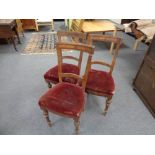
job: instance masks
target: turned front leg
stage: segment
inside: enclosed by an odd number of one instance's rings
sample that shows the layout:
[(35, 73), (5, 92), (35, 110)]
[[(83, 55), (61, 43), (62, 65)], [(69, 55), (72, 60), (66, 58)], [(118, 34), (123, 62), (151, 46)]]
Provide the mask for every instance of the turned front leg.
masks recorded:
[(106, 103), (105, 108), (103, 113), (104, 117), (106, 115), (110, 105), (112, 102), (112, 96), (108, 96), (106, 100)]
[(43, 114), (49, 126), (51, 127), (52, 125), (51, 120), (50, 122), (48, 111), (45, 109), (43, 109)]
[(52, 84), (49, 82), (45, 80), (46, 84), (47, 82), (48, 88), (52, 88)]
[(79, 134), (80, 122), (80, 117), (76, 117), (78, 118), (74, 118), (75, 131), (76, 134)]

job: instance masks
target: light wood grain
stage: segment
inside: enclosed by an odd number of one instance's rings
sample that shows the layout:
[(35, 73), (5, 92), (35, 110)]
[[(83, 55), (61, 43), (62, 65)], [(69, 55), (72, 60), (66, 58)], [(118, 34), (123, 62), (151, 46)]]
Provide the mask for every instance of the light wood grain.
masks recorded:
[(95, 20), (91, 21), (84, 21), (82, 27), (82, 32), (90, 33), (91, 32), (102, 32), (113, 31), (115, 30), (115, 26), (112, 22), (105, 20), (101, 21)]

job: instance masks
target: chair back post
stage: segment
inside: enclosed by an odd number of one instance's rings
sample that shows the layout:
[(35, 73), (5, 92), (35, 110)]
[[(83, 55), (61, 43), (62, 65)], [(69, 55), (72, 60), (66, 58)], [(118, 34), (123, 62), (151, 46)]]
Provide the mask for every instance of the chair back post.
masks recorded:
[(120, 38), (116, 44), (116, 47), (113, 54), (113, 57), (110, 69), (109, 73), (111, 76), (115, 65), (117, 56), (118, 56), (118, 52), (120, 48), (121, 43), (121, 39)]
[(117, 55), (118, 55), (118, 51), (119, 51), (122, 40), (121, 38), (111, 36), (107, 35), (93, 34), (89, 34), (88, 37), (88, 44), (91, 45), (92, 45), (93, 41), (100, 41), (107, 42), (111, 42), (117, 45), (116, 46), (116, 47), (112, 56), (112, 60), (111, 64), (109, 64), (105, 62), (101, 61), (94, 61), (90, 64), (98, 64), (103, 65), (110, 68), (109, 73), (111, 75), (113, 71), (116, 61)]
[(82, 78), (83, 78), (82, 87), (84, 90), (85, 90), (87, 82), (89, 72), (91, 68), (91, 66), (92, 54), (89, 54), (88, 58), (85, 72)]
[(55, 47), (57, 48), (57, 53), (58, 67), (58, 74), (59, 82), (62, 82), (62, 76), (61, 78), (62, 68), (62, 52), (60, 48), (59, 47)]
[[(90, 69), (92, 56), (94, 53), (94, 47), (90, 46), (91, 45), (81, 44), (69, 43), (61, 42), (57, 42), (56, 46), (57, 50), (58, 62), (58, 72), (59, 82), (62, 82), (62, 77), (70, 77), (80, 80), (82, 80), (82, 88), (85, 89), (86, 84), (88, 76), (89, 71)], [(88, 58), (85, 72), (83, 76), (82, 77), (82, 78), (78, 75), (71, 73), (62, 73), (62, 50), (64, 49), (68, 49), (68, 50), (72, 49), (73, 50), (77, 50), (83, 53), (84, 53), (84, 52), (88, 54)], [(66, 50), (65, 52), (67, 52)]]

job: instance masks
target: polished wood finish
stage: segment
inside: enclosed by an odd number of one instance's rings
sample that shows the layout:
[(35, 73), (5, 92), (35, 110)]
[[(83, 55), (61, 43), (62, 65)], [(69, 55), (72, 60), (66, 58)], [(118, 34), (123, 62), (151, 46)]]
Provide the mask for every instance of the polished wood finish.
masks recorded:
[[(80, 80), (77, 80), (77, 85), (81, 86), (83, 90), (83, 93), (85, 93), (85, 88), (87, 80), (88, 74), (90, 68), (92, 56), (94, 53), (94, 47), (93, 47), (89, 45), (84, 44), (74, 43), (58, 42), (56, 45), (58, 60), (58, 69), (59, 81), (62, 82), (62, 78), (65, 77), (72, 77)], [(88, 61), (87, 59), (86, 69), (84, 75), (82, 76), (70, 73), (62, 73), (62, 69), (63, 57), (62, 58), (63, 52), (68, 52), (70, 50), (76, 50), (83, 53), (87, 53), (88, 55)], [(54, 113), (61, 116), (68, 117), (72, 118), (74, 120), (75, 130), (76, 134), (79, 134), (80, 128), (80, 116), (75, 117), (71, 116), (67, 116), (63, 114), (59, 113), (52, 112)], [(43, 108), (44, 115), (49, 126), (51, 126), (51, 121), (49, 120), (48, 111), (44, 109)], [(82, 87), (81, 85), (82, 82)]]
[[(91, 62), (91, 66), (95, 64), (97, 64), (108, 67), (109, 69), (109, 73), (111, 76), (116, 62), (117, 54), (118, 56), (118, 51), (119, 51), (122, 40), (122, 39), (116, 37), (105, 35), (93, 34), (89, 34), (88, 37), (88, 44), (92, 45), (93, 43), (93, 41), (98, 41), (107, 42), (114, 43), (115, 47), (116, 47), (113, 53), (112, 57), (112, 61), (113, 62), (109, 63), (103, 61), (97, 60), (99, 61), (93, 61)], [(98, 96), (102, 96), (106, 97), (106, 106), (105, 106), (103, 114), (106, 115), (107, 112), (110, 105), (111, 104), (113, 95), (110, 95), (95, 91), (91, 91), (86, 89), (87, 92), (91, 94), (97, 95)]]
[(150, 110), (154, 117), (155, 117), (155, 36), (154, 36), (152, 41), (150, 45), (142, 63), (140, 67), (133, 83), (134, 89), (137, 93), (148, 108)]
[[(85, 43), (86, 37), (86, 35), (85, 34), (80, 32), (64, 31), (58, 31), (57, 33), (58, 41), (61, 42), (65, 42), (80, 43)], [(69, 56), (62, 56), (62, 59), (70, 59), (74, 60), (78, 63), (77, 65), (79, 69), (79, 71), (81, 70), (81, 66), (82, 60), (83, 52), (80, 52), (78, 59), (77, 57)], [(48, 82), (46, 81), (48, 85), (49, 89), (50, 88), (52, 87), (52, 83), (48, 81)], [(69, 40), (70, 39), (72, 40)]]
[(15, 35), (17, 36), (19, 44), (20, 42), (21, 44), (19, 37), (19, 33), (18, 35), (16, 20), (14, 19), (0, 19), (0, 38), (9, 39), (11, 39), (12, 42), (16, 51), (17, 51), (16, 45), (14, 39), (15, 41)]
[(38, 26), (36, 20), (37, 19), (21, 19), (23, 29), (26, 30), (33, 30), (38, 31)]

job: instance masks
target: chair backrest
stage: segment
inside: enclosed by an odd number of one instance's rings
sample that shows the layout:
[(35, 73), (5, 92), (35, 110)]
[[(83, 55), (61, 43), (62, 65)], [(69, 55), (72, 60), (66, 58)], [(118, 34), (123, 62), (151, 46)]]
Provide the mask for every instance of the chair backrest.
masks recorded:
[[(61, 38), (66, 37), (71, 38), (71, 42), (74, 43), (85, 43), (86, 38), (86, 34), (82, 33), (83, 32), (78, 32), (64, 31), (59, 31), (57, 32), (58, 42), (68, 42), (66, 39), (65, 41)], [(81, 67), (83, 52), (80, 52), (79, 55), (78, 59), (77, 57), (69, 56), (64, 56), (61, 58), (66, 59), (70, 59), (74, 60), (78, 62), (78, 67), (80, 72)]]
[[(58, 60), (58, 70), (59, 82), (62, 82), (62, 78), (66, 77), (69, 78), (73, 78), (77, 80), (77, 83), (81, 81), (82, 81), (82, 87), (84, 90), (86, 85), (89, 69), (90, 71), (91, 63), (92, 56), (94, 53), (94, 47), (93, 47), (89, 45), (84, 44), (70, 43), (61, 42), (57, 42), (56, 44)], [(64, 49), (66, 53), (68, 49), (69, 50), (75, 50), (83, 52), (81, 53), (86, 53), (88, 54), (88, 58), (87, 60), (85, 72), (83, 76), (78, 75), (71, 73), (62, 73), (62, 60), (63, 62), (62, 52)]]
[(119, 51), (122, 40), (121, 38), (111, 36), (107, 35), (95, 34), (89, 34), (88, 37), (88, 44), (91, 45), (92, 45), (93, 41), (100, 41), (114, 43), (115, 47), (112, 57), (112, 61), (113, 62), (109, 63), (102, 61), (93, 61), (92, 60), (91, 65), (96, 64), (102, 65), (108, 67), (109, 69), (109, 74), (111, 75), (113, 71), (115, 65), (117, 54), (118, 56), (118, 51)]
[(86, 38), (86, 34), (85, 34), (81, 32), (67, 31), (58, 31), (57, 34), (59, 43), (60, 42), (64, 42), (64, 40), (62, 40), (62, 37), (71, 37), (72, 41), (76, 43), (81, 43), (79, 42), (84, 43), (85, 43)]
[(70, 30), (71, 31), (81, 32), (84, 21), (84, 19), (73, 19), (72, 22)]

